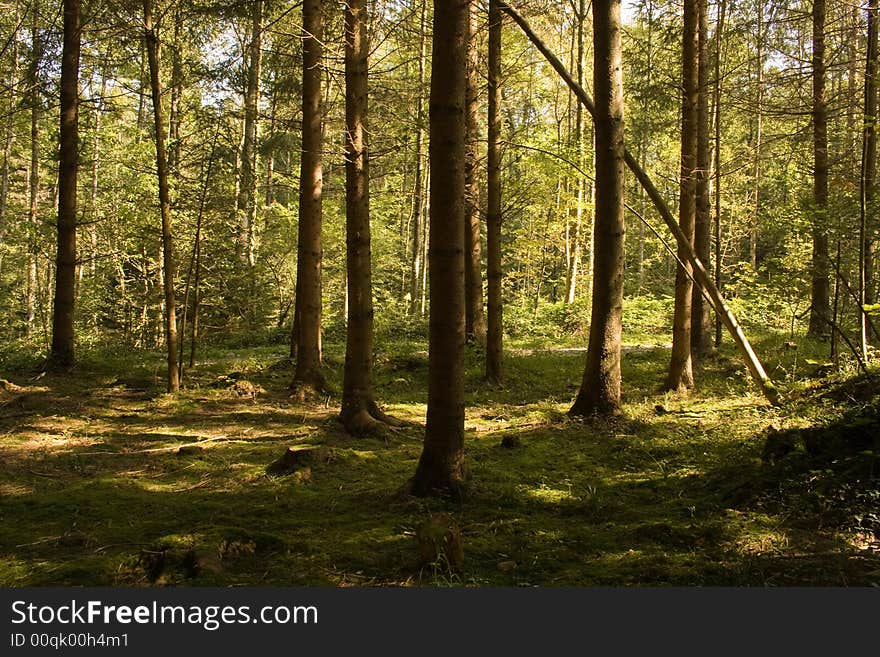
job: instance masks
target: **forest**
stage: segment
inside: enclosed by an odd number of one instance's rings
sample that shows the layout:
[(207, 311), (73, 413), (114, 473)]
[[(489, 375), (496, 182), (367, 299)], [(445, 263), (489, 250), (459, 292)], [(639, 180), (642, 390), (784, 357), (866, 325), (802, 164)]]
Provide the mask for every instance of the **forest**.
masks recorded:
[(0, 586), (879, 586), (880, 579), (880, 416), (877, 134), (878, 0), (433, 0), (140, 0), (0, 0), (0, 536)]

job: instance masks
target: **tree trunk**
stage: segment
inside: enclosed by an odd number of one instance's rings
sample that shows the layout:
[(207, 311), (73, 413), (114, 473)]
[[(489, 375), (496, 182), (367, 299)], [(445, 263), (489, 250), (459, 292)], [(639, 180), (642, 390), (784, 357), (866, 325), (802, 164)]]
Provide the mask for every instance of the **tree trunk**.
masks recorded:
[[(584, 176), (579, 173), (577, 183), (577, 192), (574, 229), (569, 232), (569, 254), (566, 282), (566, 304), (574, 303), (580, 264), (583, 218), (585, 201), (586, 181)], [(584, 87), (584, 59), (585, 55), (584, 38), (584, 28), (587, 13), (586, 0), (579, 0), (576, 16), (577, 21), (576, 34), (577, 43), (576, 58), (577, 81), (579, 86)], [(577, 150), (578, 166), (583, 171), (585, 164), (585, 147), (582, 104), (578, 103), (576, 107), (575, 136), (575, 145)]]
[(38, 253), (37, 238), (39, 220), (38, 215), (38, 198), (40, 186), (40, 143), (41, 87), (39, 73), (39, 68), (42, 55), (42, 41), (39, 31), (38, 3), (34, 1), (32, 11), (31, 35), (32, 47), (32, 54), (30, 72), (30, 83), (31, 87), (29, 95), (31, 113), (31, 141), (29, 175), (29, 200), (27, 226), (27, 251), (26, 336), (30, 340), (33, 336), (36, 314), (37, 282), (37, 257)]
[(303, 4), (303, 24), (304, 30), (303, 59), (302, 110), (303, 123), (299, 202), (298, 251), (295, 309), (296, 341), (296, 367), (292, 386), (305, 395), (310, 388), (313, 392), (324, 390), (325, 382), (321, 371), (322, 259), (322, 108), (321, 77), (323, 50), (323, 0), (305, 0)]
[(478, 97), (479, 81), (478, 9), (476, 3), (471, 3), (468, 37), (468, 62), (466, 108), (466, 149), (465, 174), (466, 178), (465, 255), (466, 327), (466, 334), (468, 339), (484, 345), (486, 340), (486, 327), (483, 309), (480, 194), (479, 187), (479, 124), (478, 119), (479, 101)]
[(501, 252), (501, 232), (502, 220), (501, 197), (501, 104), (502, 100), (501, 85), (501, 65), (502, 15), (497, 0), (490, 0), (489, 10), (488, 59), (488, 140), (487, 163), (487, 275), (488, 317), (486, 355), (486, 377), (491, 382), (499, 385), (503, 380), (503, 325), (502, 282), (503, 274)]
[[(719, 0), (717, 19), (715, 29), (714, 78), (713, 88), (714, 122), (714, 193), (715, 203), (714, 226), (715, 268), (715, 286), (722, 291), (721, 234), (721, 93), (722, 88), (721, 65), (722, 43), (726, 11), (726, 0)], [(715, 332), (714, 344), (716, 348), (721, 346), (722, 340), (722, 324), (721, 313), (716, 313)]]
[(756, 13), (757, 17), (757, 28), (756, 47), (757, 63), (756, 67), (755, 132), (752, 148), (754, 156), (753, 169), (753, 205), (749, 228), (748, 243), (748, 255), (749, 263), (753, 271), (757, 271), (757, 249), (761, 203), (760, 189), (762, 173), (763, 119), (764, 85), (764, 27), (763, 16), (765, 8), (763, 2), (759, 1)]
[[(696, 179), (699, 47), (699, 12), (697, 0), (684, 0), (682, 62), (681, 163), (679, 205), (679, 225), (688, 243), (693, 245), (696, 213)], [(672, 352), (666, 388), (673, 391), (685, 391), (694, 386), (691, 349), (692, 284), (692, 264), (687, 261), (685, 251), (679, 246), (678, 257), (681, 262), (676, 269)]]
[(64, 369), (72, 367), (75, 361), (74, 306), (75, 302), (76, 243), (78, 154), (78, 81), (81, 33), (80, 26), (80, 0), (63, 0), (63, 41), (61, 65), (60, 100), (59, 156), (57, 233), (58, 245), (56, 260), (54, 309), (52, 332), (52, 341), (49, 363), (53, 368)]
[(575, 416), (586, 416), (596, 413), (605, 415), (620, 413), (621, 377), (620, 363), (624, 277), (624, 240), (625, 234), (624, 211), (624, 114), (620, 9), (620, 0), (593, 0), (594, 67), (596, 158), (595, 184), (603, 192), (597, 196), (594, 241), (592, 308), (588, 356), (580, 391), (568, 414)]
[[(18, 40), (19, 18), (19, 7), (18, 0), (15, 1), (13, 19), (13, 31), (11, 35), (11, 65), (9, 75), (8, 109), (6, 119), (2, 171), (0, 171), (0, 248), (4, 243), (7, 227), (7, 219), (10, 166), (13, 145), (15, 137), (15, 122), (18, 87), (18, 67), (19, 47)], [(0, 249), (0, 264), (2, 264), (2, 247)]]
[(410, 489), (413, 494), (422, 496), (445, 490), (458, 494), (466, 476), (464, 456), (464, 359), (465, 337), (464, 251), (465, 193), (465, 117), (467, 65), (467, 34), (471, 0), (434, 0), (429, 154), (432, 177), (430, 191), (430, 285), (431, 289), (427, 423), (423, 450)]
[(809, 336), (827, 340), (830, 314), (829, 277), (830, 267), (827, 230), (828, 216), (828, 158), (826, 80), (825, 49), (825, 0), (814, 0), (812, 12), (813, 44), (812, 63), (813, 105), (812, 110), (814, 155), (812, 241), (811, 286), (811, 304), (809, 326)]
[[(699, 31), (698, 62), (697, 139), (697, 170), (695, 227), (694, 248), (699, 258), (706, 267), (710, 267), (711, 247), (711, 209), (709, 184), (710, 178), (709, 93), (708, 9), (706, 0), (698, 0), (698, 26)], [(699, 287), (693, 287), (692, 299), (691, 345), (693, 356), (697, 357), (710, 353), (712, 346), (712, 320), (709, 303), (704, 297)]]
[(183, 22), (179, 3), (175, 6), (174, 15), (174, 25), (172, 55), (172, 67), (169, 112), (169, 171), (178, 178), (181, 154), (181, 108), (183, 88), (183, 77), (181, 32), (183, 27)]
[(358, 435), (376, 430), (376, 421), (391, 421), (376, 405), (373, 380), (373, 310), (372, 295), (369, 190), (369, 157), (367, 124), (368, 108), (368, 66), (369, 44), (367, 32), (367, 0), (348, 0), (345, 11), (346, 159), (346, 229), (347, 311), (346, 352), (340, 420), (350, 434)]
[(246, 296), (247, 314), (249, 322), (253, 320), (253, 298), (255, 291), (254, 271), (255, 259), (255, 232), (257, 185), (256, 161), (258, 128), (258, 110), (262, 56), (262, 38), (263, 0), (255, 0), (253, 8), (251, 39), (248, 49), (247, 83), (244, 100), (244, 118), (243, 141), (241, 160), (241, 178), (237, 209), (240, 217), (240, 258), (245, 267), (247, 283)]
[(162, 231), (162, 262), (164, 270), (163, 282), (164, 298), (164, 329), (167, 354), (167, 366), (166, 387), (169, 392), (176, 392), (179, 388), (178, 348), (174, 282), (175, 276), (170, 200), (169, 175), (166, 147), (165, 122), (162, 104), (162, 94), (160, 67), (160, 44), (157, 27), (153, 26), (151, 0), (143, 0), (145, 34), (150, 74), (150, 83), (153, 107), (157, 174)]
[(411, 265), (410, 296), (409, 313), (413, 315), (420, 313), (421, 307), (420, 295), (422, 288), (421, 282), (426, 264), (424, 256), (426, 236), (423, 187), (424, 169), (423, 159), (424, 141), (424, 95), (426, 63), (427, 0), (422, 0), (421, 5), (419, 39), (419, 58), (418, 62), (419, 82), (417, 90), (415, 164), (412, 206), (412, 242), (413, 248)]
[(864, 306), (869, 302), (867, 291), (869, 279), (867, 274), (870, 270), (868, 242), (868, 228), (873, 225), (875, 213), (876, 144), (877, 126), (877, 65), (878, 35), (877, 18), (878, 0), (869, 0), (867, 15), (867, 45), (864, 90), (864, 120), (861, 167), (859, 240), (859, 320), (860, 348), (863, 360), (867, 363), (868, 319)]

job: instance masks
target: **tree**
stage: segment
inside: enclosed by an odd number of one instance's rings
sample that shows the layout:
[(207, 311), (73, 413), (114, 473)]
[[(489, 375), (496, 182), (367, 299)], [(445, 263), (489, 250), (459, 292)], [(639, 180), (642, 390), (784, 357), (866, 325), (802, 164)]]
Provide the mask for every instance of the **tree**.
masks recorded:
[(247, 284), (246, 291), (249, 322), (253, 320), (253, 299), (255, 291), (254, 271), (255, 261), (255, 232), (257, 197), (257, 175), (256, 168), (260, 83), (262, 51), (263, 0), (257, 0), (253, 3), (251, 37), (248, 49), (246, 83), (244, 102), (244, 124), (241, 161), (241, 181), (237, 208), (241, 223), (239, 237), (240, 259), (246, 270)]
[(497, 0), (490, 0), (489, 10), (488, 59), (488, 130), (487, 175), (487, 317), (486, 374), (488, 381), (498, 384), (503, 380), (503, 324), (502, 283), (501, 232), (502, 220), (501, 197), (501, 106), (502, 99), (501, 68), (502, 15)]
[[(679, 225), (688, 243), (693, 245), (696, 213), (696, 175), (698, 99), (699, 39), (699, 12), (697, 0), (684, 0), (682, 61), (681, 164), (679, 202)], [(685, 391), (693, 386), (693, 378), (691, 348), (692, 284), (693, 268), (680, 244), (678, 251), (679, 263), (676, 269), (675, 286), (675, 306), (673, 322), (673, 341), (670, 367), (666, 382), (666, 388), (675, 391)]]
[[(696, 200), (694, 248), (701, 261), (708, 269), (710, 265), (711, 239), (711, 209), (709, 184), (710, 178), (709, 97), (708, 9), (706, 0), (698, 0), (698, 28), (699, 32), (698, 59), (697, 143), (696, 184)], [(692, 295), (691, 346), (694, 357), (708, 353), (712, 347), (712, 321), (709, 302), (703, 297), (703, 292), (698, 286), (694, 286)]]
[(468, 339), (484, 345), (486, 338), (486, 327), (483, 310), (480, 194), (479, 189), (479, 124), (478, 120), (479, 102), (479, 67), (478, 7), (472, 2), (468, 27), (468, 59), (466, 105), (466, 132), (465, 175), (466, 179), (465, 254), (466, 332)]
[(460, 490), (466, 475), (464, 455), (464, 363), (465, 329), (464, 261), (465, 181), (465, 111), (468, 22), (472, 0), (434, 0), (431, 88), (429, 115), (429, 162), (431, 173), (429, 270), (431, 294), (430, 311), (428, 396), (427, 422), (423, 450), (414, 476), (408, 486), (414, 495), (422, 496), (445, 490), (455, 492)]
[(419, 15), (418, 76), (417, 85), (415, 140), (415, 163), (411, 215), (412, 237), (412, 255), (410, 273), (409, 314), (424, 314), (425, 303), (423, 282), (426, 274), (426, 238), (427, 234), (424, 207), (424, 181), (427, 177), (424, 173), (423, 153), (424, 147), (424, 91), (426, 71), (427, 13), (427, 0), (421, 0)]
[(811, 282), (811, 301), (809, 325), (809, 334), (815, 338), (827, 339), (830, 325), (830, 303), (829, 280), (830, 265), (827, 230), (828, 214), (828, 150), (825, 49), (825, 0), (813, 0), (812, 15), (812, 89), (813, 165), (813, 200)]
[(162, 254), (164, 269), (163, 286), (165, 306), (164, 320), (167, 362), (166, 388), (170, 392), (176, 392), (179, 388), (178, 348), (175, 291), (174, 287), (175, 269), (168, 162), (166, 148), (166, 126), (162, 102), (163, 98), (160, 65), (160, 43), (157, 26), (153, 25), (152, 0), (144, 0), (143, 4), (145, 37), (149, 68), (154, 120), (156, 163), (162, 233)]
[[(566, 278), (566, 303), (570, 304), (574, 303), (581, 257), (581, 247), (586, 187), (586, 181), (585, 176), (579, 175), (577, 181), (577, 194), (574, 227), (569, 231), (567, 223), (566, 243), (568, 252)], [(585, 50), (584, 43), (584, 29), (587, 17), (587, 9), (586, 0), (577, 0), (578, 4), (575, 10), (577, 47), (576, 52), (576, 59), (577, 81), (579, 86), (583, 86), (585, 78), (584, 69)], [(576, 107), (575, 136), (574, 137), (579, 169), (584, 170), (586, 153), (584, 135), (583, 106), (577, 102)]]
[(309, 391), (321, 391), (326, 385), (321, 371), (322, 261), (322, 195), (323, 177), (322, 154), (322, 110), (321, 73), (323, 53), (323, 0), (304, 0), (302, 9), (303, 17), (302, 143), (300, 174), (296, 293), (294, 316), (294, 337), (296, 365), (292, 387), (304, 395)]
[(40, 118), (42, 107), (40, 76), (39, 72), (42, 55), (42, 39), (39, 29), (39, 3), (35, 0), (32, 5), (31, 40), (32, 55), (29, 76), (30, 91), (29, 98), (31, 121), (31, 154), (29, 170), (29, 198), (27, 227), (28, 243), (26, 311), (26, 334), (29, 339), (33, 336), (36, 309), (37, 283), (37, 260), (38, 248), (37, 243), (38, 219), (38, 202), (40, 186)]
[(592, 308), (588, 356), (581, 387), (569, 415), (580, 416), (595, 414), (616, 414), (620, 411), (621, 377), (620, 365), (624, 277), (624, 238), (625, 234), (624, 211), (624, 116), (620, 8), (620, 0), (593, 0), (594, 69), (596, 162), (595, 180), (597, 192), (595, 213)]
[(57, 243), (56, 269), (52, 340), (49, 361), (51, 367), (65, 369), (73, 366), (75, 361), (75, 338), (74, 323), (76, 256), (77, 188), (79, 160), (78, 155), (78, 87), (81, 38), (80, 15), (80, 0), (63, 0), (63, 41), (61, 65), (60, 102)]
[(877, 0), (869, 0), (867, 16), (866, 58), (864, 88), (864, 125), (863, 129), (860, 192), (859, 253), (859, 328), (860, 346), (863, 360), (867, 361), (868, 321), (864, 306), (872, 300), (868, 292), (871, 268), (871, 254), (869, 246), (868, 228), (875, 213), (875, 189), (877, 146), (876, 142), (878, 101), (877, 96), (877, 53), (878, 49)]
[(345, 11), (346, 159), (346, 256), (348, 291), (346, 351), (340, 419), (349, 433), (356, 435), (373, 431), (376, 427), (376, 421), (399, 424), (380, 410), (375, 400), (372, 371), (373, 357), (373, 316), (370, 231), (369, 159), (367, 120), (368, 96), (368, 65), (369, 43), (367, 32), (367, 0), (348, 0)]

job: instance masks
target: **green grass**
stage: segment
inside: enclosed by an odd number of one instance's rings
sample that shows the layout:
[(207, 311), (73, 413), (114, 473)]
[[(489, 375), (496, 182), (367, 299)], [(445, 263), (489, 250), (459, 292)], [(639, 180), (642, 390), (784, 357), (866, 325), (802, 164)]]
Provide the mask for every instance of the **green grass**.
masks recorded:
[[(579, 349), (541, 350), (524, 343), (509, 345), (504, 388), (485, 385), (479, 352), (468, 350), (466, 450), (471, 479), (464, 501), (410, 498), (399, 494), (420, 456), (426, 400), (427, 356), (424, 343), (386, 343), (377, 355), (376, 391), (387, 412), (416, 424), (380, 437), (353, 440), (337, 424), (338, 395), (306, 407), (287, 396), (290, 373), (284, 346), (212, 351), (188, 376), (187, 388), (174, 398), (160, 390), (161, 359), (155, 355), (86, 356), (75, 377), (45, 377), (34, 382), (25, 370), (1, 373), (16, 385), (0, 392), (0, 585), (435, 585), (439, 586), (772, 585), (880, 585), (880, 561), (869, 509), (877, 497), (876, 453), (848, 456), (847, 466), (815, 463), (799, 452), (774, 465), (760, 463), (766, 428), (772, 423), (785, 428), (833, 424), (853, 409), (851, 398), (823, 394), (849, 385), (807, 379), (806, 343), (796, 353), (771, 336), (756, 345), (789, 401), (781, 408), (770, 407), (748, 380), (740, 362), (726, 349), (697, 368), (699, 391), (685, 398), (668, 396), (660, 389), (669, 356), (661, 335), (646, 348), (630, 345), (623, 358), (624, 415), (611, 420), (571, 421), (566, 414), (579, 384), (586, 354)], [(415, 531), (430, 512), (450, 512), (461, 526), (466, 561), (460, 570), (419, 562)], [(331, 456), (302, 476), (269, 477), (264, 469), (290, 445), (322, 444)], [(328, 344), (326, 376), (338, 392), (341, 385), (342, 346)], [(265, 390), (254, 398), (235, 396), (226, 377), (234, 372)], [(499, 446), (504, 436), (517, 436), (521, 445), (510, 449)], [(861, 395), (867, 414), (877, 398)], [(201, 448), (178, 455), (177, 449), (188, 444)]]

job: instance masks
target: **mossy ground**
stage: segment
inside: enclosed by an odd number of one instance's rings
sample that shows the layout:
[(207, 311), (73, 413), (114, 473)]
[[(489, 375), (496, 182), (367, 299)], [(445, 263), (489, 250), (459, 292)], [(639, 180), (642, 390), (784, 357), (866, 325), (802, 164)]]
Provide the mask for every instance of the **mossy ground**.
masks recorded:
[[(387, 412), (414, 424), (378, 437), (351, 439), (336, 421), (337, 395), (305, 406), (289, 396), (291, 372), (284, 347), (215, 352), (187, 374), (187, 388), (175, 397), (162, 393), (159, 357), (92, 356), (73, 375), (33, 378), (34, 371), (5, 371), (10, 383), (0, 393), (0, 578), (2, 585), (463, 585), (472, 586), (737, 585), (879, 585), (880, 573), (877, 528), (877, 448), (818, 465), (799, 451), (771, 465), (760, 462), (767, 426), (798, 427), (834, 423), (858, 406), (866, 416), (876, 412), (876, 389), (863, 385), (856, 400), (845, 386), (809, 378), (805, 357), (768, 338), (757, 347), (790, 400), (781, 408), (770, 407), (751, 384), (732, 350), (706, 359), (697, 370), (699, 391), (682, 399), (659, 389), (668, 361), (668, 349), (662, 345), (628, 347), (623, 360), (625, 395), (623, 416), (610, 420), (572, 421), (565, 415), (578, 388), (585, 357), (584, 350), (509, 348), (504, 388), (485, 385), (478, 351), (468, 351), (466, 449), (471, 478), (464, 500), (406, 498), (399, 492), (414, 470), (420, 453), (426, 404), (427, 356), (424, 344), (398, 343), (377, 355), (375, 389)], [(451, 512), (462, 528), (465, 557), (463, 569), (420, 564), (414, 530), (433, 511)], [(291, 445), (327, 445), (330, 455), (301, 476), (269, 477), (265, 468)], [(327, 379), (339, 389), (342, 360), (339, 346), (330, 344), (327, 355)], [(237, 391), (231, 388), (241, 378), (260, 388)], [(501, 448), (504, 436), (517, 436), (520, 446)]]

